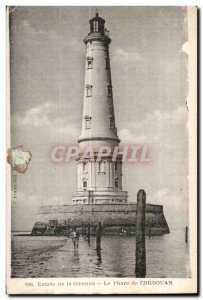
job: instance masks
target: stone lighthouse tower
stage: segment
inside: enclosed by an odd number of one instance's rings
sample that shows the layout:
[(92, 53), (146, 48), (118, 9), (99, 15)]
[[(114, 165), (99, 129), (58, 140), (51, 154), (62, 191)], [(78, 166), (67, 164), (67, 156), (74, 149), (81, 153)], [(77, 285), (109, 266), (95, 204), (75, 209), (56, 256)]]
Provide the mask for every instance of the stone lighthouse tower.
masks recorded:
[[(109, 147), (113, 151), (116, 146), (118, 146), (120, 141), (117, 134), (114, 111), (113, 100), (113, 93), (111, 77), (109, 51), (109, 45), (111, 41), (105, 28), (105, 20), (100, 17), (96, 12), (96, 16), (89, 21), (90, 27), (90, 31), (84, 40), (86, 47), (85, 80), (82, 125), (82, 132), (78, 140), (80, 148), (80, 155), (77, 161), (78, 181), (78, 190), (74, 195), (72, 200), (74, 204), (86, 204), (123, 203), (127, 202), (127, 192), (122, 191), (122, 164), (121, 157), (117, 156), (116, 160), (112, 160), (112, 155), (98, 155), (102, 148)], [(92, 149), (88, 157), (83, 155), (87, 149)]]

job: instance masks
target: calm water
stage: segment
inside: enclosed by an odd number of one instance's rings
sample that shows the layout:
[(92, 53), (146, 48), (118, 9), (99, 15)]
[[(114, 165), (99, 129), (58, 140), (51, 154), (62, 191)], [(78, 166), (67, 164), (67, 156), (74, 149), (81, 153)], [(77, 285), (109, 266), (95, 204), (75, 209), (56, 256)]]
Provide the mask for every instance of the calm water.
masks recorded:
[[(135, 261), (135, 237), (121, 236), (103, 236), (101, 244), (102, 248), (101, 255), (98, 255), (95, 249), (95, 239), (93, 236), (90, 244), (80, 236), (79, 253), (74, 253), (72, 242), (71, 238), (61, 237), (12, 236), (12, 277), (105, 277), (134, 277)], [(185, 244), (184, 237), (184, 230), (174, 230), (169, 234), (159, 237), (146, 238), (147, 274), (147, 278), (158, 277), (169, 277), (178, 278), (189, 277), (188, 256), (188, 245)]]

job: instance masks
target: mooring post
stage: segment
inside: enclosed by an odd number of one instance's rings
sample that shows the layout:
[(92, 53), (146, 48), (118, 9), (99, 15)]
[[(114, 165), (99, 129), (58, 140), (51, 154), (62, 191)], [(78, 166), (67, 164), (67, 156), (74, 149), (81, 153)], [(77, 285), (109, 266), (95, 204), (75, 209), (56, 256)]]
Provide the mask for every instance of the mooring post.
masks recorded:
[(101, 222), (99, 222), (96, 228), (95, 234), (96, 236), (96, 250), (101, 250), (101, 239), (102, 229)]
[(144, 278), (146, 275), (146, 260), (145, 239), (145, 212), (146, 198), (146, 194), (144, 190), (139, 190), (138, 194), (137, 195), (137, 202), (136, 223), (136, 262), (135, 273), (137, 278)]
[(185, 243), (188, 243), (188, 226), (186, 226), (185, 231)]
[(151, 227), (151, 221), (149, 224), (149, 237), (150, 239), (152, 234)]
[(86, 228), (83, 222), (82, 223), (82, 236), (85, 236), (86, 232)]
[(90, 244), (90, 223), (88, 223), (87, 232), (87, 236), (89, 246)]

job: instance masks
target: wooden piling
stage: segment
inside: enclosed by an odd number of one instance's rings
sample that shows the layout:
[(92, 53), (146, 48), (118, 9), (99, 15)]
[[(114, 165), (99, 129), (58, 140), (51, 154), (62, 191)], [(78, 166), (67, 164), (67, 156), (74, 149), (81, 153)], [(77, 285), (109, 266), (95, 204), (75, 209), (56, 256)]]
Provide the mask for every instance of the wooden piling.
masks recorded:
[(101, 222), (99, 222), (97, 226), (95, 231), (96, 239), (96, 248), (97, 252), (99, 250), (101, 250), (101, 241), (102, 229)]
[(135, 273), (137, 278), (144, 278), (146, 275), (146, 260), (145, 239), (145, 214), (146, 198), (146, 194), (144, 190), (139, 190), (138, 194), (137, 195), (137, 202), (136, 223), (136, 262)]
[(185, 231), (185, 243), (188, 243), (188, 226), (186, 226)]
[(90, 223), (88, 223), (87, 232), (87, 237), (88, 243), (90, 246), (90, 232), (91, 228), (90, 227)]
[(81, 231), (82, 236), (85, 236), (86, 234), (86, 228), (84, 224), (84, 222), (82, 222), (81, 228), (82, 226)]

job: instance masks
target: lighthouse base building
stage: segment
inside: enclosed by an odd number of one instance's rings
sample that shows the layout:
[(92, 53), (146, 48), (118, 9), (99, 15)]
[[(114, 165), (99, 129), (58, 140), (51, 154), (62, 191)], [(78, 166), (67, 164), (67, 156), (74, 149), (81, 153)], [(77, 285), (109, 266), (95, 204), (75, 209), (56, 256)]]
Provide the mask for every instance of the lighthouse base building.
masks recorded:
[(121, 182), (122, 174), (122, 162), (120, 161), (112, 162), (111, 157), (109, 160), (103, 159), (99, 161), (94, 157), (93, 159), (81, 160), (78, 161), (78, 191), (74, 195), (72, 199), (73, 204), (99, 204), (126, 203), (128, 195), (127, 192), (122, 190), (122, 180)]

